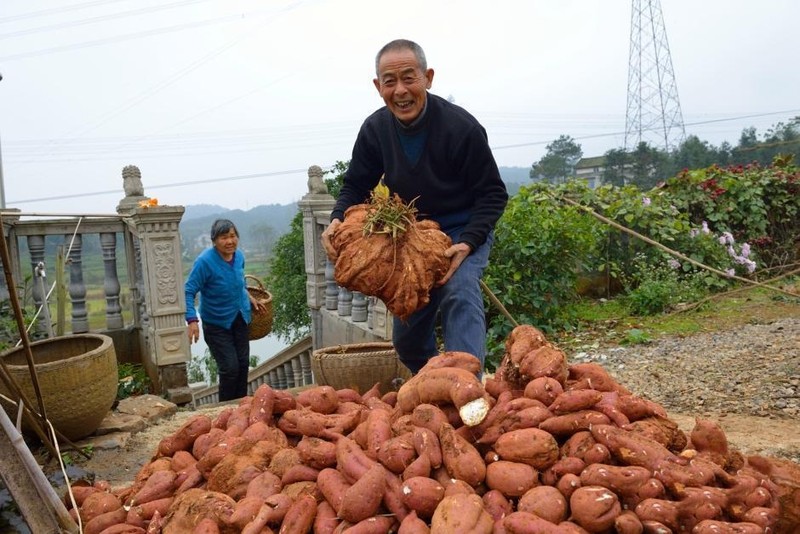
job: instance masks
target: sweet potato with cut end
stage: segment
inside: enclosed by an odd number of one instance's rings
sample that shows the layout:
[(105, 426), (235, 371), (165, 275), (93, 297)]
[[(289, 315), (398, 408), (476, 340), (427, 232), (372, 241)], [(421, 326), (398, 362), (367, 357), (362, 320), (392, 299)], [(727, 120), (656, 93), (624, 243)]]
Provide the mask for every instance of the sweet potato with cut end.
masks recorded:
[(571, 519), (589, 532), (601, 532), (611, 528), (622, 510), (618, 497), (613, 491), (601, 486), (583, 486), (574, 491), (570, 498)]
[(454, 533), (468, 532), (476, 534), (489, 534), (493, 531), (494, 520), (484, 508), (482, 499), (478, 495), (457, 494), (459, 495), (446, 496), (437, 507), (431, 519), (431, 531), (438, 533)]
[(499, 437), (494, 445), (494, 449), (500, 457), (504, 460), (526, 463), (538, 470), (546, 469), (555, 463), (559, 456), (559, 449), (558, 444), (553, 436), (547, 432), (534, 428), (513, 430)]
[(567, 519), (568, 511), (568, 502), (558, 489), (552, 486), (537, 486), (530, 489), (521, 496), (517, 505), (517, 511), (528, 512), (533, 514), (552, 523), (557, 524)]
[(411, 413), (419, 404), (434, 403), (452, 403), (458, 410), (462, 421), (469, 426), (474, 426), (480, 423), (486, 416), (490, 408), (489, 398), (475, 374), (460, 368), (434, 368), (417, 374), (399, 388), (397, 406), (403, 413)]

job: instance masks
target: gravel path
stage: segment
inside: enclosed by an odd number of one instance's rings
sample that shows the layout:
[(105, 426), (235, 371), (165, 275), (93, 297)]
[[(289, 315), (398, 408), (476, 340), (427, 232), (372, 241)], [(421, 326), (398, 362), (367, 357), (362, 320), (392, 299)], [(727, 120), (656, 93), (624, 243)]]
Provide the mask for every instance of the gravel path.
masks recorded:
[(800, 318), (788, 318), (767, 324), (749, 324), (737, 329), (689, 336), (664, 338), (650, 344), (585, 350), (570, 355), (570, 362), (594, 361), (601, 364), (622, 384), (636, 394), (654, 400), (670, 411), (688, 414), (710, 412), (720, 414), (736, 414), (800, 420)]

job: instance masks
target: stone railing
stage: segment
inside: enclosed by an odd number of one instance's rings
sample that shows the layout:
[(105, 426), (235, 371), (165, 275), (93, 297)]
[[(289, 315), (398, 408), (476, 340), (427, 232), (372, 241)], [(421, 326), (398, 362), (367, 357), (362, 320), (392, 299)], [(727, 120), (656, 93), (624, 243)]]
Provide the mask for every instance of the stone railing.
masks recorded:
[(319, 166), (311, 166), (308, 172), (309, 192), (297, 203), (303, 215), (305, 268), (307, 277), (307, 302), (312, 316), (312, 337), (314, 350), (335, 345), (391, 340), (391, 315), (381, 300), (339, 287), (335, 282), (333, 264), (328, 260), (321, 243), (321, 235), (328, 225), (335, 202), (322, 180), (323, 172)]
[[(190, 353), (184, 318), (185, 310), (179, 224), (184, 211), (183, 206), (158, 206), (144, 195), (138, 168), (130, 166), (123, 169), (123, 188), (126, 195), (117, 207), (117, 214), (53, 214), (25, 213), (19, 210), (2, 210), (3, 231), (9, 251), (10, 269), (14, 285), (19, 289), (28, 277), (35, 308), (46, 311), (37, 318), (38, 338), (90, 332), (88, 308), (105, 307), (105, 321), (102, 327), (95, 325), (92, 330), (112, 337), (119, 362), (142, 363), (158, 391), (176, 402), (186, 402), (190, 397), (186, 368)], [(86, 285), (84, 261), (93, 260), (83, 248), (91, 240), (98, 239), (103, 268), (102, 293)], [(71, 309), (70, 317), (50, 317), (48, 304), (61, 301), (58, 310), (66, 309), (67, 299)], [(57, 282), (55, 289), (64, 288), (62, 294), (46, 299), (53, 282), (41, 276), (47, 273)], [(64, 271), (68, 272), (68, 280), (58, 280)], [(9, 289), (3, 284), (4, 297)]]
[[(248, 375), (248, 395), (252, 395), (260, 385), (267, 384), (274, 389), (289, 389), (312, 385), (315, 383), (311, 368), (312, 346), (311, 336), (309, 336), (285, 349), (250, 371)], [(217, 384), (192, 391), (194, 406), (200, 406), (219, 402), (218, 386)]]

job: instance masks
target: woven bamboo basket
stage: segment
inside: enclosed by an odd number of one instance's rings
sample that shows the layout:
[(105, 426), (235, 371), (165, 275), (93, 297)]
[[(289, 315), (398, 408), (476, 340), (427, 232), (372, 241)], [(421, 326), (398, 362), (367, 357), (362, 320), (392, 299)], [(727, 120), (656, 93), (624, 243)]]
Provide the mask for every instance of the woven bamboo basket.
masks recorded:
[(273, 323), (273, 312), (272, 295), (265, 289), (261, 280), (252, 275), (245, 275), (246, 280), (253, 280), (256, 285), (247, 285), (247, 292), (265, 307), (262, 311), (252, 307), (252, 313), (251, 322), (249, 326), (249, 339), (252, 340), (260, 339), (266, 336), (271, 332)]
[[(98, 334), (76, 334), (38, 341), (30, 344), (35, 370), (47, 417), (55, 429), (71, 440), (78, 440), (95, 432), (112, 407), (117, 395), (118, 379), (117, 360), (112, 338)], [(34, 403), (30, 408), (38, 413), (39, 409), (31, 375), (23, 347), (19, 347), (0, 354), (10, 374), (16, 381), (28, 401)], [(3, 400), (3, 406), (12, 419), (16, 418), (15, 407)], [(6, 388), (0, 381), (0, 393), (7, 397), (16, 398)], [(23, 428), (26, 434), (33, 431)]]
[(395, 378), (409, 379), (412, 375), (408, 368), (400, 362), (392, 344), (388, 342), (371, 342), (367, 343), (332, 346), (315, 350), (312, 356), (312, 370), (317, 384), (330, 386), (337, 390), (348, 388), (364, 393), (378, 383), (382, 393), (394, 390), (392, 382)]

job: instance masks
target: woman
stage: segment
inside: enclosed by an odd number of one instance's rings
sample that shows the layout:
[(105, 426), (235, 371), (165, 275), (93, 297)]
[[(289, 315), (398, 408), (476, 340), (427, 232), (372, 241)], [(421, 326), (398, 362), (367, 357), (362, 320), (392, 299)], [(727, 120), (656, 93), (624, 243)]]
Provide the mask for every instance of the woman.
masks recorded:
[[(210, 352), (217, 364), (219, 377), (219, 401), (225, 401), (247, 396), (247, 381), (249, 365), (249, 346), (248, 325), (251, 320), (251, 306), (259, 310), (263, 305), (250, 296), (246, 288), (244, 268), (245, 260), (243, 253), (238, 248), (239, 235), (236, 226), (229, 219), (218, 219), (212, 224), (210, 236), (213, 246), (203, 251), (196, 259), (185, 285), (186, 315), (190, 344), (199, 340), (199, 318), (202, 320), (203, 335)], [(199, 317), (195, 307), (195, 298), (200, 292)]]

